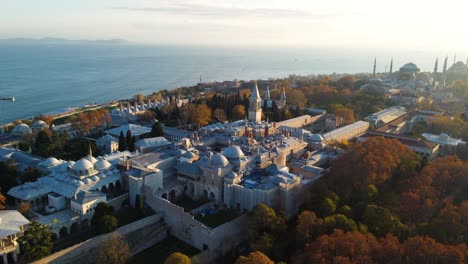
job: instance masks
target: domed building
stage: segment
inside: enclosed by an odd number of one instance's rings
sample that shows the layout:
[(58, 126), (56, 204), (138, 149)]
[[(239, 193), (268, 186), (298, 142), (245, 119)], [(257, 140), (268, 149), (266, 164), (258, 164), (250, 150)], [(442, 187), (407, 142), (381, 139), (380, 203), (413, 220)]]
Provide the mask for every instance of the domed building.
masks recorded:
[(45, 121), (41, 120), (36, 120), (36, 122), (35, 120), (31, 126), (31, 129), (36, 132), (42, 131), (43, 130), (49, 127)]
[(28, 135), (32, 133), (32, 129), (26, 124), (22, 123), (20, 123), (11, 131), (12, 135), (19, 136), (23, 136)]
[(400, 80), (409, 81), (415, 81), (416, 77), (420, 72), (420, 68), (415, 64), (411, 62), (402, 66), (399, 70), (399, 78)]
[(97, 161), (94, 165), (95, 169), (96, 169), (100, 171), (109, 170), (112, 166), (112, 164), (106, 160), (105, 159), (101, 159)]
[(230, 146), (225, 149), (224, 148), (223, 155), (228, 159), (242, 159), (245, 157), (243, 152), (239, 146)]
[(72, 176), (77, 177), (81, 179), (94, 175), (98, 173), (95, 169), (93, 163), (92, 163), (87, 159), (83, 158), (75, 163), (71, 168)]

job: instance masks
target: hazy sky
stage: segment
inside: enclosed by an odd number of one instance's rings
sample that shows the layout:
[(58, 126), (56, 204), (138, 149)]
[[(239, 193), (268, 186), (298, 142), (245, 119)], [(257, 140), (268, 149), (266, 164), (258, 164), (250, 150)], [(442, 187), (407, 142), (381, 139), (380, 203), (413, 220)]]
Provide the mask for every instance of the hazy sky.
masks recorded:
[(25, 37), (41, 38), (46, 37), (60, 37), (74, 39), (98, 39), (121, 38), (136, 42), (174, 44), (198, 44), (260, 46), (357, 47), (377, 47), (382, 49), (405, 48), (430, 49), (439, 51), (467, 53), (468, 45), (468, 0), (429, 1), (425, 0), (281, 0), (219, 0), (215, 1), (199, 0), (167, 0), (155, 1), (133, 0), (0, 0), (0, 38)]

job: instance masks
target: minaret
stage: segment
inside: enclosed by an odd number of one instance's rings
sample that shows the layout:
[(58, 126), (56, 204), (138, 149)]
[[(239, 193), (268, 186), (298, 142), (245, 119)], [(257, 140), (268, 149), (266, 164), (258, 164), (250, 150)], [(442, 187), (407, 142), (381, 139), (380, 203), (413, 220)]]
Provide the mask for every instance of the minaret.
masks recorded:
[(261, 106), (261, 98), (259, 92), (257, 83), (255, 82), (252, 92), (252, 93), (249, 99), (249, 101), (248, 120), (254, 122), (261, 122), (261, 111), (262, 113)]
[(438, 67), (438, 58), (437, 58), (435, 63), (433, 77), (433, 84), (432, 84), (434, 91), (436, 88), (436, 82)]
[(446, 77), (447, 65), (448, 57), (447, 55), (444, 61), (443, 70), (443, 85), (445, 88), (446, 82)]
[(374, 60), (373, 73), (372, 77), (375, 78), (376, 72), (376, 57)]
[(390, 76), (392, 74), (393, 70), (393, 57), (391, 58), (390, 69)]
[(285, 106), (286, 106), (286, 96), (284, 86), (282, 89), (282, 93), (281, 93), (279, 101), (280, 105)]
[(456, 52), (454, 55), (453, 64), (452, 64), (453, 66), (456, 62)]

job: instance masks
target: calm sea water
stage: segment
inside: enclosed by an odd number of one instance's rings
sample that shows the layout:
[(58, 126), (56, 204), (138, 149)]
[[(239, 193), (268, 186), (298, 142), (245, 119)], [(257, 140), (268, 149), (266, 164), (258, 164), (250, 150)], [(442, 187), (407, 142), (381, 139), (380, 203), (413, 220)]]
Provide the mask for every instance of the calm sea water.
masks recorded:
[(202, 74), (203, 81), (244, 80), (286, 77), (290, 74), (346, 73), (371, 72), (374, 56), (378, 58), (378, 71), (384, 71), (389, 64), (392, 55), (394, 59), (394, 70), (409, 61), (415, 62), (424, 70), (432, 70), (435, 57), (444, 55), (413, 51), (391, 53), (383, 51), (325, 50), (206, 48), (173, 47), (133, 45), (98, 45), (94, 44), (72, 45), (23, 44), (19, 45), (0, 44), (0, 97), (16, 97), (16, 102), (0, 102), (0, 124), (19, 119), (30, 118), (39, 114), (66, 108), (82, 106), (89, 103), (103, 103), (117, 99), (128, 98), (138, 93), (149, 94), (155, 91), (196, 84)]

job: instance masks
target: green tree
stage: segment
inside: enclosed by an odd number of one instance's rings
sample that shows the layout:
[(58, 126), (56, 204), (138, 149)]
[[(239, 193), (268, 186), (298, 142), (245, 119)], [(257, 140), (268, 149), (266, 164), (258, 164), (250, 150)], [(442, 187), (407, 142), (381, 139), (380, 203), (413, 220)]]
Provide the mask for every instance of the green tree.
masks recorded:
[(44, 130), (38, 133), (34, 146), (34, 153), (40, 156), (48, 156), (49, 152), (51, 148), (51, 142), (48, 133)]
[(190, 258), (186, 255), (179, 252), (175, 252), (168, 256), (164, 262), (164, 264), (191, 264), (191, 262)]
[(265, 253), (270, 252), (274, 245), (276, 241), (277, 237), (285, 231), (286, 227), (285, 221), (282, 217), (277, 215), (273, 209), (262, 203), (258, 203), (249, 215), (248, 223), (249, 239), (249, 243), (253, 250), (259, 250)]
[(151, 137), (159, 137), (163, 136), (163, 128), (160, 122), (156, 121), (152, 126), (151, 133), (150, 132)]
[(36, 260), (45, 257), (50, 254), (53, 246), (52, 239), (52, 231), (46, 226), (41, 224), (36, 221), (32, 221), (26, 229), (23, 236), (18, 239), (22, 249), (20, 250), (25, 253), (25, 257), (28, 262)]
[(98, 219), (97, 225), (97, 229), (99, 233), (107, 233), (113, 231), (118, 225), (118, 220), (115, 216), (111, 215), (104, 215)]
[(106, 241), (99, 247), (96, 258), (96, 263), (101, 264), (123, 264), (127, 263), (131, 255), (131, 252), (128, 243), (126, 243), (122, 237), (118, 235), (113, 235), (110, 239)]
[(110, 215), (112, 214), (114, 210), (112, 206), (108, 205), (108, 204), (103, 202), (99, 202), (96, 207), (95, 210), (95, 212), (92, 218), (91, 223), (96, 226), (100, 218), (106, 215)]
[(133, 151), (134, 149), (134, 143), (136, 142), (133, 142), (133, 138), (132, 134), (130, 130), (127, 130), (126, 136), (125, 140), (126, 138), (126, 144), (127, 148), (129, 151)]
[(127, 150), (127, 145), (125, 139), (125, 137), (123, 131), (121, 131), (119, 137), (119, 151), (123, 151)]

